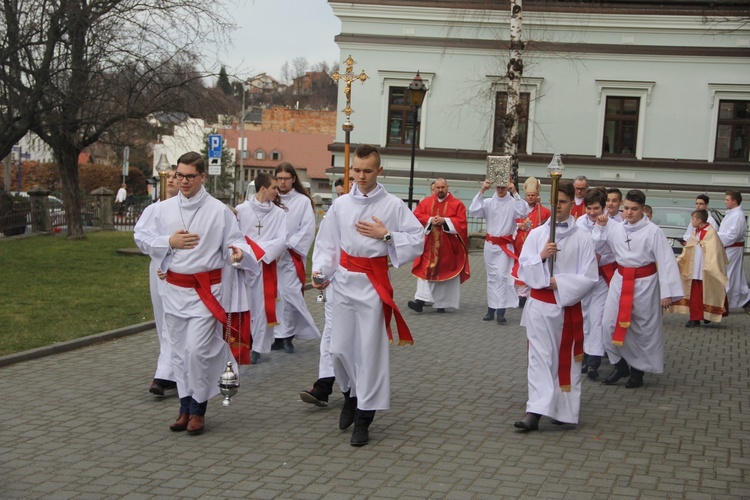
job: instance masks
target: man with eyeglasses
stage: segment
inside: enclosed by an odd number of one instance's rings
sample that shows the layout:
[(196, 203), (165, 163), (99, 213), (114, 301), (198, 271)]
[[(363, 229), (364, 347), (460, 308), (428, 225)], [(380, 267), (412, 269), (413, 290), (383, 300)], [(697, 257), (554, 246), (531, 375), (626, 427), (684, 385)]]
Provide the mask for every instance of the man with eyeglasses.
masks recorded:
[(220, 332), (227, 319), (222, 302), (221, 270), (233, 261), (242, 262), (242, 268), (257, 273), (258, 264), (252, 251), (245, 241), (234, 215), (228, 207), (208, 194), (203, 185), (206, 177), (204, 160), (198, 152), (188, 152), (179, 157), (176, 175), (179, 188), (179, 195), (156, 205), (149, 229), (156, 236), (149, 239), (147, 252), (166, 274), (166, 284), (163, 295), (164, 321), (172, 349), (172, 361), (180, 402), (179, 417), (169, 428), (173, 431), (185, 431), (192, 436), (203, 432), (208, 399), (219, 393), (218, 380), (228, 361), (236, 364)]
[(588, 179), (584, 176), (577, 176), (573, 183), (575, 195), (574, 198), (574, 205), (571, 210), (571, 215), (576, 218), (586, 215), (586, 209), (584, 201), (585, 196), (588, 189)]
[(276, 339), (271, 350), (282, 350), (286, 353), (294, 353), (293, 338), (304, 339), (319, 339), (321, 335), (306, 305), (303, 294), (306, 278), (305, 265), (308, 253), (315, 237), (315, 219), (314, 204), (302, 185), (293, 166), (287, 162), (283, 162), (276, 167), (275, 172), (280, 199), (287, 216), (288, 251), (282, 254), (278, 263), (278, 291), (281, 302), (281, 317), (274, 333)]
[[(152, 259), (149, 265), (149, 286), (158, 340), (160, 348), (155, 375), (148, 392), (160, 398), (177, 389), (171, 357), (171, 348), (163, 319), (164, 313), (162, 299), (163, 289), (166, 283), (160, 277), (160, 270), (156, 261)], [(144, 209), (134, 228), (134, 239), (136, 244), (143, 253), (148, 254), (149, 243), (155, 237), (154, 232), (150, 230), (157, 201)], [(179, 190), (175, 178), (176, 165), (172, 165), (171, 169), (166, 176), (166, 199), (176, 196)]]

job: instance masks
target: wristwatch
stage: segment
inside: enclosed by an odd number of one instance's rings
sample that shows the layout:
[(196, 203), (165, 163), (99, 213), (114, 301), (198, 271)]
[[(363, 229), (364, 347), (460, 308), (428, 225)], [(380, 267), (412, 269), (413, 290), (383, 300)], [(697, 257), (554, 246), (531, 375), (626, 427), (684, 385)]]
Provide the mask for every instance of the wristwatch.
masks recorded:
[(382, 239), (383, 241), (387, 243), (391, 242), (392, 238), (392, 235), (390, 231), (386, 233)]

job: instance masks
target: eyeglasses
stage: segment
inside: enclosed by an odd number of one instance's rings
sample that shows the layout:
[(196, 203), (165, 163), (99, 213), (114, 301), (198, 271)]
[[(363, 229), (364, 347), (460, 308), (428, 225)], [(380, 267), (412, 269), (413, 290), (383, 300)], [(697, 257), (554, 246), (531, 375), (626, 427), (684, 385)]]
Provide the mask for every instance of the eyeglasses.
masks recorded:
[(196, 180), (194, 179), (198, 177), (202, 174), (188, 174), (186, 175), (179, 172), (178, 172), (173, 176), (179, 181), (186, 180), (189, 182)]
[(276, 179), (276, 180), (280, 182), (291, 181), (293, 177), (281, 177), (277, 176)]

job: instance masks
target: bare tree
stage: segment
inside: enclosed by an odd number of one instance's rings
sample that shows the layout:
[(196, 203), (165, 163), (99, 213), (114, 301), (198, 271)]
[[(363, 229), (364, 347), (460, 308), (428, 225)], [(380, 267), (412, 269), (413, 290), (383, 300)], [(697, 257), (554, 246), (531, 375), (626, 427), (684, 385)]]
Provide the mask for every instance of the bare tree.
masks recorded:
[(309, 63), (305, 57), (296, 57), (292, 62), (292, 79), (301, 77), (305, 75), (309, 68)]
[(507, 106), (505, 118), (505, 129), (504, 146), (505, 152), (512, 157), (512, 179), (514, 183), (518, 183), (518, 137), (519, 115), (522, 111), (522, 106), (520, 100), (520, 85), (523, 72), (523, 64), (522, 53), (524, 46), (522, 39), (522, 0), (511, 0), (510, 53), (506, 74), (507, 82)]
[[(5, 26), (32, 33), (28, 41), (20, 40), (18, 64), (22, 64), (27, 51), (30, 59), (37, 60), (40, 54), (50, 54), (48, 79), (40, 82), (41, 92), (37, 102), (27, 101), (32, 107), (31, 128), (52, 148), (59, 163), (70, 238), (84, 237), (81, 215), (81, 203), (78, 174), (78, 156), (84, 148), (104, 138), (120, 124), (133, 120), (141, 120), (157, 110), (180, 111), (204, 96), (202, 80), (208, 73), (197, 71), (196, 40), (222, 42), (232, 26), (219, 4), (192, 0), (60, 0), (56, 2), (45, 0), (4, 0)], [(41, 18), (49, 25), (43, 30), (34, 27)], [(20, 12), (32, 14), (19, 17)]]

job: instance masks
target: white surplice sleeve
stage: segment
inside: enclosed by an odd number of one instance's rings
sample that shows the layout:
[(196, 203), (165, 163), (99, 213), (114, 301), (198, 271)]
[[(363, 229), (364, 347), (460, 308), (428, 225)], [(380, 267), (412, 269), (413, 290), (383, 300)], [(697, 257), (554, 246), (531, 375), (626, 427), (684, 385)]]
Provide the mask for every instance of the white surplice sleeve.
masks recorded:
[(402, 201), (397, 208), (397, 229), (388, 228), (392, 234), (392, 241), (388, 245), (388, 253), (393, 267), (397, 268), (404, 264), (411, 262), (422, 254), (424, 249), (424, 229), (419, 221)]
[(587, 237), (576, 237), (577, 249), (577, 262), (576, 269), (567, 269), (562, 273), (555, 273), (557, 288), (554, 292), (558, 304), (563, 307), (573, 305), (579, 302), (591, 291), (598, 281), (599, 277), (596, 257), (591, 239)]
[(469, 214), (473, 217), (477, 217), (486, 218), (485, 204), (485, 200), (482, 192), (478, 192), (473, 199), (471, 204), (469, 208)]
[(337, 200), (335, 200), (329, 209), (319, 228), (313, 252), (312, 267), (313, 273), (321, 273), (330, 278), (338, 268), (340, 260), (341, 248), (341, 235), (339, 223), (336, 211), (337, 209)]

